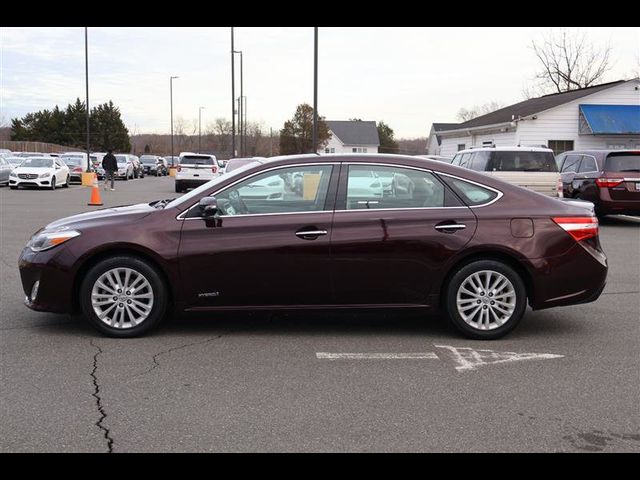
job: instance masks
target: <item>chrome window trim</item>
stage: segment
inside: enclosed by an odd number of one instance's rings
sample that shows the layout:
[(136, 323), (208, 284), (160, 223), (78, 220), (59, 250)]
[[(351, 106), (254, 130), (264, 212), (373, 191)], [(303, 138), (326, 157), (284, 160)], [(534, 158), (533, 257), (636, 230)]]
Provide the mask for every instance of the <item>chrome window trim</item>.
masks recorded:
[[(210, 196), (214, 196), (224, 190), (244, 181), (259, 175), (275, 170), (300, 167), (336, 165), (340, 165), (340, 162), (316, 162), (312, 163), (308, 163), (288, 165), (281, 165), (262, 170), (251, 175), (240, 179), (215, 191)], [(275, 213), (253, 214), (229, 216), (223, 216), (218, 218), (245, 217), (284, 215), (289, 215), (305, 213), (305, 214), (314, 213), (327, 213), (332, 211), (313, 211), (311, 212), (285, 212)], [(203, 217), (184, 218), (184, 216), (192, 209), (198, 205), (198, 201), (176, 216), (176, 220), (192, 220), (190, 219), (202, 220)]]

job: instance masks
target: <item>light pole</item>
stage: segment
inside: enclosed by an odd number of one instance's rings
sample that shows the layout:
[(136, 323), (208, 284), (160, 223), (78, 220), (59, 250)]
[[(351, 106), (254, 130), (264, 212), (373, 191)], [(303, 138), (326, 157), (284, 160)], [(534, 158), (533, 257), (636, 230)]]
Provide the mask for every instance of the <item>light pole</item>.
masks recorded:
[(234, 27), (231, 27), (231, 85), (232, 107), (232, 147), (231, 158), (236, 157), (235, 140), (235, 80), (235, 68), (234, 45)]
[(244, 155), (244, 145), (243, 134), (244, 136), (243, 127), (243, 110), (242, 106), (243, 92), (243, 52), (234, 50), (233, 53), (236, 54), (240, 54), (240, 106), (238, 114), (238, 119), (240, 138), (240, 156), (243, 157)]
[(318, 27), (314, 27), (314, 105), (313, 134), (312, 147), (313, 145), (313, 153), (317, 153), (318, 120), (317, 100), (318, 80)]
[(198, 129), (199, 133), (198, 138), (198, 153), (200, 153), (202, 152), (201, 147), (201, 113), (204, 108), (205, 110), (205, 107), (199, 107), (199, 125)]
[(173, 129), (173, 106), (172, 85), (173, 79), (175, 79), (180, 78), (177, 76), (170, 76), (170, 113), (171, 117), (170, 121), (171, 129), (171, 162), (173, 166), (174, 158), (174, 152)]
[(247, 148), (247, 98), (248, 97), (244, 96), (242, 97), (243, 101), (243, 105), (244, 107), (243, 114), (242, 119), (243, 117), (243, 151), (246, 156)]
[(86, 171), (88, 174), (91, 170), (90, 165), (90, 121), (89, 98), (89, 91), (88, 68), (88, 27), (84, 27), (85, 29), (85, 72), (86, 94), (86, 140), (87, 162), (87, 167)]

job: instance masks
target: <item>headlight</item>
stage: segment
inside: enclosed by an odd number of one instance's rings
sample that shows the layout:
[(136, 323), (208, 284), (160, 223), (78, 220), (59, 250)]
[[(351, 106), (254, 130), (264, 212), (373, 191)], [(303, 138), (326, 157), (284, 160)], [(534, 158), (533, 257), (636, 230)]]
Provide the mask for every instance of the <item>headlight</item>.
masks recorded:
[(12, 171), (9, 176), (15, 178), (17, 178), (17, 174)]
[(40, 178), (47, 178), (51, 176), (51, 173), (49, 172), (45, 172), (47, 173), (40, 174), (39, 177)]
[(61, 230), (49, 231), (43, 231), (33, 236), (27, 245), (33, 252), (39, 252), (50, 249), (80, 235), (80, 232), (73, 230), (59, 229)]

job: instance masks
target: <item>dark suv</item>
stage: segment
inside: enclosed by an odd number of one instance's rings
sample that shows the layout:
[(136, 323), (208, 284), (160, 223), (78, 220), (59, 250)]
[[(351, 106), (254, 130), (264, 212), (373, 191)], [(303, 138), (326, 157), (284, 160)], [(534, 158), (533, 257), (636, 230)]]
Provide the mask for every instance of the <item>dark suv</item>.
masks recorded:
[(640, 215), (640, 151), (626, 150), (582, 150), (565, 152), (558, 156), (557, 160), (561, 173), (564, 197), (586, 200), (594, 203), (597, 215), (602, 216), (610, 214)]

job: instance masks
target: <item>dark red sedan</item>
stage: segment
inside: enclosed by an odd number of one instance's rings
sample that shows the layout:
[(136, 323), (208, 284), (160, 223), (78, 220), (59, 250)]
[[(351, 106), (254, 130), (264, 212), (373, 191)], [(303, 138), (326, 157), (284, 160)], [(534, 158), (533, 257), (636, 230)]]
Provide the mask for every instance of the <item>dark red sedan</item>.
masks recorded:
[(306, 156), (260, 160), (212, 181), (179, 198), (86, 213), (53, 222), (35, 234), (20, 255), (19, 265), (28, 308), (69, 314), (80, 310), (88, 321), (107, 335), (130, 338), (151, 330), (171, 311), (206, 311), (272, 309), (403, 308), (442, 309), (465, 335), (479, 339), (495, 339), (512, 330), (522, 318), (528, 303), (534, 310), (595, 301), (604, 288), (608, 264), (598, 239), (598, 220), (586, 209), (529, 191), (472, 171), (436, 161), (393, 155)]

